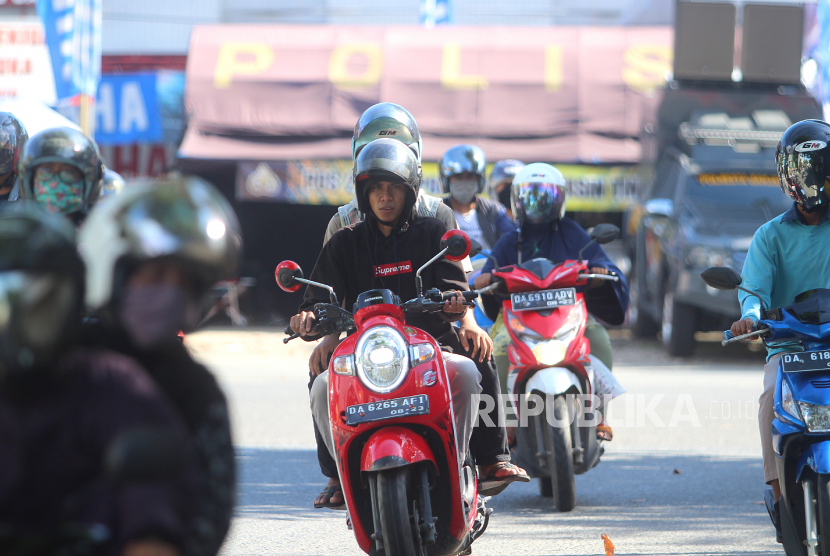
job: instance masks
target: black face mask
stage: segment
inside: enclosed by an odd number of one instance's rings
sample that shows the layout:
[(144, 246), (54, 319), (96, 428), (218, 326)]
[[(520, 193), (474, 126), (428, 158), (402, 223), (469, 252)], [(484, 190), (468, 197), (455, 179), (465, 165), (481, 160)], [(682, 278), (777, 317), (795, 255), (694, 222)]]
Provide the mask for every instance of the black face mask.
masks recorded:
[(498, 192), (498, 200), (504, 207), (510, 208), (511, 192), (511, 187), (508, 183), (502, 190)]

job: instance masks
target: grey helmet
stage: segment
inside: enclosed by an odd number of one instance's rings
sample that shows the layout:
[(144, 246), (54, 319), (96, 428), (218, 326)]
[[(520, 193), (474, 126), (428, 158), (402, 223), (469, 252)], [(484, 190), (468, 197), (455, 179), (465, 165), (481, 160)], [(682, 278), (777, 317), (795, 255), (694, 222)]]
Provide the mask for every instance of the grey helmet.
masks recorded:
[(105, 168), (101, 194), (101, 198), (114, 195), (117, 195), (123, 192), (126, 183), (123, 177), (116, 172), (108, 168)]
[[(77, 168), (83, 176), (82, 185), (73, 194), (76, 201), (71, 211), (63, 213), (77, 222), (83, 219), (98, 199), (101, 193), (104, 170), (103, 160), (96, 144), (80, 131), (66, 127), (57, 127), (42, 131), (32, 136), (26, 144), (19, 162), (19, 176), (20, 180), (19, 195), (22, 200), (32, 200), (44, 204), (34, 190), (34, 176), (36, 167), (43, 163), (56, 162), (68, 164)], [(47, 205), (47, 209), (59, 212), (63, 211)]]
[(362, 113), (355, 126), (352, 141), (352, 156), (354, 162), (363, 147), (377, 139), (385, 138), (394, 139), (401, 142), (411, 149), (416, 156), (419, 165), (421, 164), (422, 150), (422, 140), (415, 118), (404, 108), (394, 103), (384, 102), (372, 106)]
[(510, 198), (512, 181), (517, 172), (525, 166), (523, 162), (514, 159), (498, 160), (493, 166), (490, 175), (488, 185), (491, 198), (497, 200), (507, 207), (510, 207)]
[(92, 213), (80, 231), (78, 248), (87, 266), (86, 304), (93, 310), (104, 308), (116, 301), (132, 268), (144, 261), (163, 258), (179, 261), (189, 268), (197, 281), (197, 295), (204, 295), (216, 281), (234, 277), (241, 259), (242, 241), (238, 220), (226, 199), (211, 185), (198, 178), (184, 177), (177, 180), (155, 182), (149, 185), (132, 187), (122, 194), (105, 199)]
[(408, 186), (407, 201), (401, 214), (404, 219), (408, 220), (415, 206), (420, 189), (421, 181), (420, 167), (414, 153), (406, 145), (399, 141), (391, 139), (377, 139), (361, 149), (354, 166), (355, 170), (355, 194), (360, 212), (366, 215), (372, 214), (371, 208), (369, 204), (367, 186), (377, 180), (384, 180), (402, 182)]
[(56, 369), (55, 361), (74, 341), (82, 315), (84, 284), (84, 267), (76, 248), (74, 227), (64, 218), (47, 212), (41, 207), (30, 203), (7, 203), (0, 212), (0, 322), (0, 382), (29, 375), (36, 370), (39, 377)]
[(463, 144), (453, 146), (445, 152), (439, 164), (439, 176), (445, 193), (450, 193), (450, 177), (464, 173), (471, 173), (477, 175), (477, 193), (482, 193), (486, 182), (486, 158), (483, 151), (479, 147), (472, 145)]

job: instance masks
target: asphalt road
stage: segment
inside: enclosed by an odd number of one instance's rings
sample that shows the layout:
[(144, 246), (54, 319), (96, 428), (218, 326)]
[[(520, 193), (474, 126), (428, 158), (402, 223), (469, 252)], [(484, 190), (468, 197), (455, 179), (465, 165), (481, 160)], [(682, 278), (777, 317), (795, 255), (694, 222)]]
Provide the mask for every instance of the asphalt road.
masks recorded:
[[(487, 533), (472, 546), (474, 555), (533, 554), (604, 555), (601, 533), (609, 535), (620, 555), (627, 554), (782, 554), (762, 503), (763, 483), (757, 422), (757, 399), (761, 389), (763, 354), (740, 345), (722, 349), (715, 341), (701, 344), (694, 359), (673, 360), (663, 355), (656, 342), (636, 342), (619, 334), (615, 339), (615, 374), (627, 391), (611, 405), (615, 436), (598, 467), (577, 478), (577, 508), (567, 514), (554, 511), (549, 500), (538, 496), (536, 483), (513, 485), (489, 503), (495, 510)], [(279, 332), (207, 331), (188, 337), (188, 344), (216, 373), (229, 395), (239, 456), (240, 479), (237, 514), (222, 553), (227, 556), (256, 555), (362, 555), (345, 523), (345, 512), (312, 509), (312, 501), (324, 483), (317, 466), (307, 394), (307, 358), (311, 346), (296, 341), (284, 346)]]

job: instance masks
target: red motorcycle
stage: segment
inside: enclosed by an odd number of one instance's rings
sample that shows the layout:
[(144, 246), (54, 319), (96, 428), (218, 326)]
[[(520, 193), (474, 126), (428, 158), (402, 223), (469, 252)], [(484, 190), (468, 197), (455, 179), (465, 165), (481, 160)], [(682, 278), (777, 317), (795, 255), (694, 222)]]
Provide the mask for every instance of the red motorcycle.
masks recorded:
[[(618, 281), (618, 276), (589, 274), (587, 262), (581, 260), (583, 247), (578, 259), (556, 263), (546, 259), (534, 259), (520, 264), (494, 269), (492, 285), (479, 291), (498, 289), (510, 295), (503, 301), (502, 317), (511, 339), (509, 347), (508, 391), (520, 423), (516, 430), (515, 463), (526, 469), (531, 476), (539, 478), (540, 495), (553, 498), (558, 511), (571, 511), (576, 503), (574, 475), (586, 472), (597, 464), (603, 450), (596, 434), (602, 395), (617, 395), (622, 390), (605, 365), (590, 353), (590, 345), (584, 334), (588, 316), (582, 291), (590, 279)], [(610, 243), (618, 236), (619, 228), (603, 223), (595, 227), (591, 234), (592, 240), (600, 244)]]
[[(470, 252), (470, 243), (465, 233), (452, 229), (442, 238), (441, 251), (415, 273), (419, 296), (403, 304), (389, 289), (370, 290), (359, 295), (353, 313), (342, 309), (331, 287), (304, 279), (298, 264), (285, 260), (276, 268), (276, 280), (284, 291), (297, 291), (302, 283), (328, 289), (331, 303), (314, 306), (316, 323), (306, 341), (337, 332), (354, 332), (338, 345), (329, 364), (329, 407), (340, 478), (354, 533), (360, 548), (366, 553), (390, 556), (454, 555), (469, 552), (472, 542), (486, 530), (490, 512), (478, 494), (474, 463), (459, 464), (450, 385), (439, 345), (428, 333), (405, 324), (405, 313), (439, 312), (452, 293), (443, 294), (436, 289), (423, 293), (420, 274), (429, 265), (443, 256), (460, 262)], [(478, 295), (474, 292), (464, 292), (467, 305)], [(298, 336), (287, 327), (285, 343)]]

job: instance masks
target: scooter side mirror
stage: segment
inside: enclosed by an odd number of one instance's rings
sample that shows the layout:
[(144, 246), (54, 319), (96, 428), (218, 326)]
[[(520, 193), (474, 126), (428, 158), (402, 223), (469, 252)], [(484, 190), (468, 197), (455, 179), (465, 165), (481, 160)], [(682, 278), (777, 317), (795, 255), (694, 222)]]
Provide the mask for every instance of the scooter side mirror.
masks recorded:
[(594, 227), (589, 236), (598, 244), (602, 245), (610, 243), (618, 238), (620, 231), (618, 227), (612, 224), (604, 223)]
[(470, 239), (471, 245), (471, 249), (468, 256), (472, 258), (473, 257), (479, 254), (483, 251), (483, 247), (477, 241)]
[(280, 288), (287, 292), (296, 292), (301, 287), (301, 283), (297, 281), (297, 278), (303, 278), (303, 274), (302, 270), (297, 263), (287, 260), (282, 262), (276, 267), (275, 274), (275, 278)]
[(454, 229), (446, 232), (442, 237), (440, 247), (442, 250), (446, 248), (445, 258), (452, 261), (459, 262), (469, 255), (471, 250), (471, 241), (466, 233), (458, 229)]
[(701, 277), (706, 284), (711, 287), (720, 290), (735, 290), (742, 282), (741, 277), (732, 269), (728, 267), (713, 267), (705, 270), (701, 273)]

